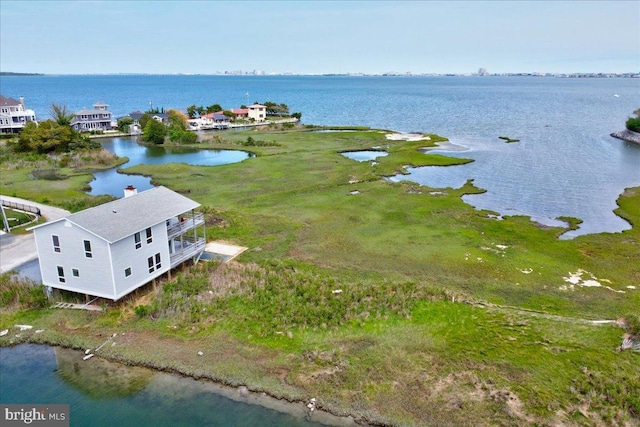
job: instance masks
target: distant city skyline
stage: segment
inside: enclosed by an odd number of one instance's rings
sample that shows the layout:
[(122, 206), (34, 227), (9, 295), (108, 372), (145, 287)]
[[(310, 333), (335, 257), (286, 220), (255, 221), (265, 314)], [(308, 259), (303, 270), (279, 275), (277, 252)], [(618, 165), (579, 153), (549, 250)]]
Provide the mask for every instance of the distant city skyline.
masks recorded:
[(520, 73), (636, 73), (640, 71), (640, 1), (463, 1), (441, 2), (336, 1), (224, 2), (196, 1), (29, 1), (2, 0), (0, 4), (0, 71), (7, 72), (62, 74), (145, 73), (154, 74), (205, 74), (247, 72), (258, 74), (404, 74), (471, 74), (483, 69), (489, 74)]

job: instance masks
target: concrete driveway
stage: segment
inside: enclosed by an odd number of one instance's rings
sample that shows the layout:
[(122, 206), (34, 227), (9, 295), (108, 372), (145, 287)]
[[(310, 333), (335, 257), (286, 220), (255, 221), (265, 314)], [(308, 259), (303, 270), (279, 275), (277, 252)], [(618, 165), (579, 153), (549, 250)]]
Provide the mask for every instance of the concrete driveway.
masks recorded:
[[(25, 264), (30, 263), (37, 259), (37, 252), (33, 233), (19, 235), (5, 234), (0, 234), (0, 273), (4, 273), (16, 269)], [(0, 195), (0, 199), (33, 206), (38, 207), (41, 211), (42, 216), (48, 221), (52, 221), (70, 215), (70, 212), (63, 209), (42, 204), (27, 200), (8, 196)]]

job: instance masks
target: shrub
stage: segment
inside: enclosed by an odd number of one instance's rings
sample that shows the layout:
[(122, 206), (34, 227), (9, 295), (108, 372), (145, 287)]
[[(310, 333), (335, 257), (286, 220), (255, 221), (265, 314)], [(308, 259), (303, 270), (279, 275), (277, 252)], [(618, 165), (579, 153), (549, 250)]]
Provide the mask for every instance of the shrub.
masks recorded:
[(640, 132), (640, 117), (631, 117), (633, 118), (629, 118), (626, 122), (626, 128), (629, 130), (636, 132)]
[(150, 307), (147, 305), (139, 305), (134, 308), (134, 310), (135, 314), (139, 317), (141, 318), (145, 317), (149, 315), (151, 311)]
[(631, 335), (635, 336), (640, 337), (640, 316), (632, 314), (627, 314), (629, 315), (624, 316), (626, 327), (626, 331)]
[(10, 273), (5, 273), (0, 276), (0, 307), (15, 307), (19, 309), (29, 309), (42, 308), (48, 306), (48, 300), (44, 291), (44, 287), (35, 283), (28, 279), (18, 277), (17, 275)]
[(167, 135), (167, 129), (164, 124), (159, 122), (154, 119), (149, 120), (144, 128), (143, 140), (150, 143), (157, 144), (163, 144), (165, 136)]

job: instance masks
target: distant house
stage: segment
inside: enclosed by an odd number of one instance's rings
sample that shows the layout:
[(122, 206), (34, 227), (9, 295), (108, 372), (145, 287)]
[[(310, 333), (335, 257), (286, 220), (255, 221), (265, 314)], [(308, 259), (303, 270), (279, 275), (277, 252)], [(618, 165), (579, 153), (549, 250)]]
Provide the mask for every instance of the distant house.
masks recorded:
[(213, 113), (209, 113), (201, 117), (213, 123), (226, 123), (230, 122), (230, 117), (227, 116), (222, 113), (224, 112), (217, 112)]
[(103, 131), (112, 129), (112, 116), (110, 111), (108, 111), (108, 105), (100, 101), (99, 101), (93, 105), (93, 109), (85, 109), (75, 112), (71, 124), (74, 129), (80, 132), (88, 132), (101, 130)]
[(168, 113), (156, 113), (151, 115), (152, 118), (157, 121), (164, 124), (168, 124), (169, 122), (168, 117), (169, 117)]
[(133, 122), (129, 127), (129, 132), (134, 135), (139, 134), (142, 132), (141, 127), (139, 122), (140, 118), (145, 114), (139, 111), (132, 112), (124, 116), (118, 118), (118, 121), (124, 118), (129, 118), (133, 120)]
[(249, 119), (252, 119), (256, 121), (264, 121), (266, 118), (266, 106), (258, 104), (255, 104), (248, 106), (248, 115)]
[[(216, 129), (224, 129), (229, 128), (230, 118), (220, 112), (216, 112), (214, 113), (209, 113), (201, 116), (198, 120), (199, 126), (199, 130)], [(194, 119), (191, 119), (190, 122), (194, 122)]]
[(12, 98), (8, 98), (0, 95), (0, 133), (6, 134), (13, 133), (19, 133), (28, 122), (36, 122), (35, 112), (32, 109), (25, 109), (24, 98), (20, 97), (19, 101)]
[(165, 187), (158, 187), (139, 193), (132, 187), (127, 187), (124, 198), (82, 211), (58, 220), (33, 227), (43, 283), (47, 287), (66, 290), (115, 300), (119, 299), (189, 259), (198, 259), (205, 249), (205, 230), (203, 214), (196, 211), (200, 204)]
[(231, 111), (236, 115), (236, 119), (246, 119), (248, 118), (249, 110), (248, 108), (239, 108), (237, 109), (232, 109)]

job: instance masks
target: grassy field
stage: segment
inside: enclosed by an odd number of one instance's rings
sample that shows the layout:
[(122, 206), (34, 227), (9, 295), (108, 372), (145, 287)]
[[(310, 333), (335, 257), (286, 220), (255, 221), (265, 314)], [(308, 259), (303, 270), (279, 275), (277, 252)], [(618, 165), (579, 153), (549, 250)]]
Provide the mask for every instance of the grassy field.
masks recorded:
[[(417, 151), (444, 139), (433, 134), (428, 141), (389, 141), (382, 131), (359, 129), (351, 132), (269, 131), (225, 132), (199, 144), (202, 148), (251, 150), (257, 156), (233, 165), (207, 167), (178, 164), (130, 167), (127, 172), (152, 176), (153, 182), (174, 189), (201, 203), (208, 217), (208, 237), (250, 247), (234, 264), (187, 269), (155, 292), (148, 288), (99, 314), (42, 309), (16, 310), (17, 294), (6, 294), (0, 328), (17, 323), (31, 323), (46, 331), (20, 339), (86, 348), (99, 344), (107, 334), (126, 332), (114, 347), (105, 348), (105, 357), (247, 387), (296, 401), (316, 397), (321, 407), (368, 422), (393, 425), (640, 425), (640, 381), (638, 352), (615, 352), (625, 330), (610, 324), (596, 325), (588, 320), (613, 319), (640, 313), (640, 242), (638, 227), (624, 232), (585, 236), (568, 241), (556, 239), (564, 230), (540, 226), (523, 217), (494, 218), (463, 203), (460, 196), (483, 191), (469, 182), (461, 189), (432, 189), (407, 182), (391, 183), (383, 178), (404, 171), (407, 166), (452, 165), (468, 161)], [(3, 165), (2, 192), (64, 206), (69, 195), (82, 199), (83, 178), (61, 169), (68, 179), (35, 184), (29, 167), (13, 169), (6, 180)], [(640, 188), (630, 188), (619, 198), (617, 214), (636, 225), (640, 223)], [(375, 148), (389, 152), (374, 164), (346, 159), (340, 152)], [(583, 280), (599, 280), (601, 287), (584, 287), (565, 280), (581, 271)]]

